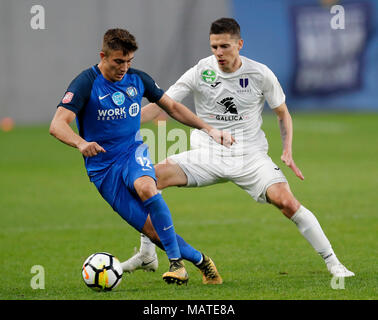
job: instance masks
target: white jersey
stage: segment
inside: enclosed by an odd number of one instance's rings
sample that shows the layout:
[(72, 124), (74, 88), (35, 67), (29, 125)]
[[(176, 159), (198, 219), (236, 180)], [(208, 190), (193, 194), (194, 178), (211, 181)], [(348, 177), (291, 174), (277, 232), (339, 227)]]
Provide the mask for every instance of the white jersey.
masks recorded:
[(229, 149), (214, 142), (205, 132), (194, 130), (191, 137), (192, 148), (210, 147), (214, 152), (220, 152), (224, 155), (248, 155), (258, 151), (266, 153), (268, 149), (268, 144), (264, 133), (261, 128), (262, 122), (261, 114), (266, 100), (272, 110), (285, 102), (285, 95), (276, 77), (270, 69), (265, 65), (241, 56), (242, 65), (238, 70), (232, 73), (221, 72), (215, 56), (211, 56), (199, 61), (199, 63), (190, 69), (172, 86), (168, 90), (166, 94), (176, 101), (182, 101), (189, 93), (193, 93), (196, 112), (200, 118), (217, 129), (230, 131), (238, 142)]

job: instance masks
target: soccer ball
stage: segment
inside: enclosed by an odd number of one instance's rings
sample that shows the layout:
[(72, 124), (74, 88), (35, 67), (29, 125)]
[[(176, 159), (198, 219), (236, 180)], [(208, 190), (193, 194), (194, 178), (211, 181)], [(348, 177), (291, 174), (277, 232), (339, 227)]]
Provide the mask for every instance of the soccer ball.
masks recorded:
[(118, 259), (111, 254), (104, 252), (96, 253), (89, 256), (85, 261), (82, 268), (82, 276), (84, 281), (87, 286), (96, 291), (110, 291), (115, 288), (121, 283), (122, 277), (123, 272), (121, 264)]

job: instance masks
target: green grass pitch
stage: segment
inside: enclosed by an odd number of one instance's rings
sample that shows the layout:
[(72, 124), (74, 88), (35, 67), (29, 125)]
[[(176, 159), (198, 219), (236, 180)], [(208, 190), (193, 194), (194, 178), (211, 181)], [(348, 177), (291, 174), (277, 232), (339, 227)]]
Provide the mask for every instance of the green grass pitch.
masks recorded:
[[(331, 278), (322, 260), (302, 237), (293, 223), (288, 220), (273, 206), (257, 204), (242, 190), (230, 182), (199, 189), (169, 188), (163, 194), (173, 214), (176, 231), (190, 243), (213, 258), (224, 280), (222, 286), (203, 286), (199, 272), (190, 263), (186, 263), (190, 278), (188, 285), (183, 287), (169, 286), (163, 282), (161, 276), (169, 267), (164, 251), (158, 250), (159, 268), (156, 273), (137, 272), (124, 275), (121, 285), (113, 292), (99, 294), (86, 287), (81, 277), (82, 262), (92, 253), (102, 251), (110, 252), (122, 260), (131, 256), (135, 247), (139, 247), (139, 234), (118, 216), (100, 196), (88, 180), (80, 153), (49, 136), (47, 126), (17, 127), (11, 132), (0, 132), (0, 218), (1, 267), (0, 300), (19, 300), (52, 299), (56, 300), (99, 299), (148, 300), (162, 299), (177, 300), (195, 299), (206, 300), (230, 299), (243, 300), (278, 299), (377, 299), (377, 245), (378, 223), (377, 199), (378, 181), (378, 114), (293, 114), (294, 126), (293, 157), (306, 178), (301, 182), (290, 170), (280, 165), (281, 142), (276, 118), (270, 114), (264, 116), (264, 127), (270, 146), (270, 155), (285, 173), (297, 198), (316, 215), (340, 260), (355, 273), (357, 277), (345, 279), (344, 289), (335, 290), (331, 288)], [(45, 289), (32, 289), (30, 284), (34, 274), (30, 272), (34, 265), (42, 265), (45, 271)], [(179, 125), (175, 122), (169, 122), (169, 129)], [(148, 128), (156, 128), (152, 123)]]

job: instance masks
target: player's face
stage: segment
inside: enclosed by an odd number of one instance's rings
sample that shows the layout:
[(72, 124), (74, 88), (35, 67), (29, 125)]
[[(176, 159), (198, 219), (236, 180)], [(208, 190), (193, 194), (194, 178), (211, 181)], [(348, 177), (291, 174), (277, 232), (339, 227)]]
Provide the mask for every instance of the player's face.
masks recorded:
[(106, 79), (114, 82), (122, 80), (124, 76), (127, 72), (131, 65), (131, 63), (134, 57), (134, 52), (131, 52), (126, 55), (124, 55), (122, 50), (115, 51), (110, 51), (107, 55), (103, 52), (100, 53), (101, 61), (100, 66), (99, 64), (100, 69), (103, 73), (103, 74)]
[(239, 52), (243, 45), (243, 40), (236, 37), (228, 33), (223, 34), (210, 34), (210, 47), (218, 62), (219, 68), (224, 72), (235, 72), (241, 66), (241, 62)]

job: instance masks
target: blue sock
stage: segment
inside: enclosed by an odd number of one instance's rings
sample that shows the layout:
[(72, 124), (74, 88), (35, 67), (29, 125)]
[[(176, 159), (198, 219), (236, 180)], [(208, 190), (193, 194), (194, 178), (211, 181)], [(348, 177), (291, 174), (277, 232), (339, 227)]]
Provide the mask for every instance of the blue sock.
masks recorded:
[(202, 259), (202, 253), (195, 249), (186, 242), (185, 241), (182, 237), (177, 234), (176, 235), (177, 241), (179, 246), (182, 258), (191, 262), (195, 264), (198, 264)]
[(157, 233), (164, 248), (169, 259), (180, 259), (181, 257), (180, 251), (173, 224), (170, 211), (161, 194), (157, 194), (143, 202), (144, 205), (149, 212), (152, 223)]

